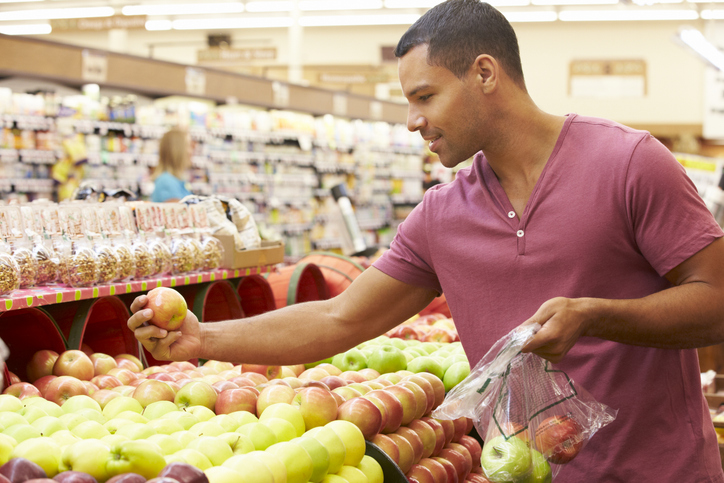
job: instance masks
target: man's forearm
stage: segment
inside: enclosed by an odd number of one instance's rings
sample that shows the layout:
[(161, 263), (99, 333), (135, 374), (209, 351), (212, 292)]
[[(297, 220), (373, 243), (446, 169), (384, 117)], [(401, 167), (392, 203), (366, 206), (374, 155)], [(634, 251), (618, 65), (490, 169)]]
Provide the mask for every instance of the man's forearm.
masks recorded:
[(604, 299), (584, 299), (590, 306), (591, 317), (582, 335), (591, 336), (628, 344), (673, 349), (701, 347), (717, 344), (724, 341), (724, 296), (713, 286), (705, 282), (693, 282), (674, 287), (639, 299), (616, 300)]

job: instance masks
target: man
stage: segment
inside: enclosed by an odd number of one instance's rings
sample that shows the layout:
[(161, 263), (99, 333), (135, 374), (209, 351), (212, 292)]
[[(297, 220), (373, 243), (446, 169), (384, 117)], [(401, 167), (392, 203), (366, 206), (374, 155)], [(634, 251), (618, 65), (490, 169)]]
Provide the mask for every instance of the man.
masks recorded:
[[(518, 325), (539, 322), (543, 327), (525, 349), (554, 362), (597, 399), (619, 411), (616, 421), (599, 431), (573, 462), (561, 467), (557, 482), (724, 482), (715, 434), (699, 384), (698, 359), (694, 348), (724, 342), (724, 243), (721, 232), (673, 155), (648, 134), (606, 120), (570, 115), (562, 117), (540, 112), (526, 91), (515, 32), (499, 11), (477, 0), (450, 0), (431, 9), (410, 28), (397, 46), (401, 84), (409, 103), (408, 129), (420, 132), (445, 166), (451, 167), (475, 155), (473, 166), (459, 171), (455, 181), (432, 188), (400, 228), (390, 250), (336, 299), (292, 306), (246, 320), (200, 325), (191, 314), (179, 333), (139, 326), (150, 317), (150, 310), (140, 311), (128, 321), (137, 338), (160, 359), (186, 359), (197, 357), (276, 364), (307, 362), (327, 357), (380, 334), (422, 309), (436, 295), (444, 290), (471, 365), (476, 363), (494, 342)], [(131, 307), (135, 313), (147, 302), (142, 296)]]

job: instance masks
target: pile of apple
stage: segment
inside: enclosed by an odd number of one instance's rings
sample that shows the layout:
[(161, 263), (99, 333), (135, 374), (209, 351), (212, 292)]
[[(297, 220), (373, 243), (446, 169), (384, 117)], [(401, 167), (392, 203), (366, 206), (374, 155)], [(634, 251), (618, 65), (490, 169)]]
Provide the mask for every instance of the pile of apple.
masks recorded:
[(344, 372), (351, 371), (360, 371), (366, 368), (370, 368), (381, 374), (390, 373), (405, 370), (415, 373), (427, 372), (433, 374), (443, 381), (446, 393), (470, 374), (470, 365), (460, 342), (427, 342), (414, 339), (403, 339), (384, 335), (365, 342), (352, 349), (324, 361), (332, 364)]
[(459, 341), (459, 337), (453, 319), (449, 318), (442, 314), (434, 313), (433, 314), (419, 315), (413, 317), (387, 332), (387, 336), (396, 338), (417, 340), (427, 342), (452, 342)]

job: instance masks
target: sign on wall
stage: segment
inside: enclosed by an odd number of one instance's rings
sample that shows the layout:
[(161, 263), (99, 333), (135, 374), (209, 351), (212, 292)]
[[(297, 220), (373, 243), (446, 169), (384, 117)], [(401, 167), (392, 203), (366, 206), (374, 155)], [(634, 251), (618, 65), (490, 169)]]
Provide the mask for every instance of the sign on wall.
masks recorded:
[(646, 64), (644, 60), (631, 59), (633, 60), (571, 60), (569, 71), (569, 96), (574, 97), (613, 98), (640, 98), (646, 96), (647, 90)]
[(257, 48), (213, 48), (197, 51), (197, 60), (200, 62), (242, 62), (260, 60), (275, 60), (277, 57), (277, 49), (274, 47), (261, 47)]
[(144, 15), (133, 15), (131, 16), (117, 15), (116, 16), (97, 18), (86, 18), (54, 19), (49, 21), (53, 32), (64, 31), (102, 31), (116, 29), (145, 29), (145, 25), (148, 17)]

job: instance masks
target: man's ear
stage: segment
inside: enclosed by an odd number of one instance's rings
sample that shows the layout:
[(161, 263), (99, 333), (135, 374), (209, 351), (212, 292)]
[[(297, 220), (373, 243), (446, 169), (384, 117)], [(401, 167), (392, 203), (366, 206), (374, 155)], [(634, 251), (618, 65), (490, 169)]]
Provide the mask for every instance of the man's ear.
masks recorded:
[(475, 60), (473, 67), (475, 71), (476, 79), (482, 88), (484, 93), (489, 93), (495, 90), (499, 78), (500, 70), (498, 62), (492, 56), (485, 54), (480, 54)]

